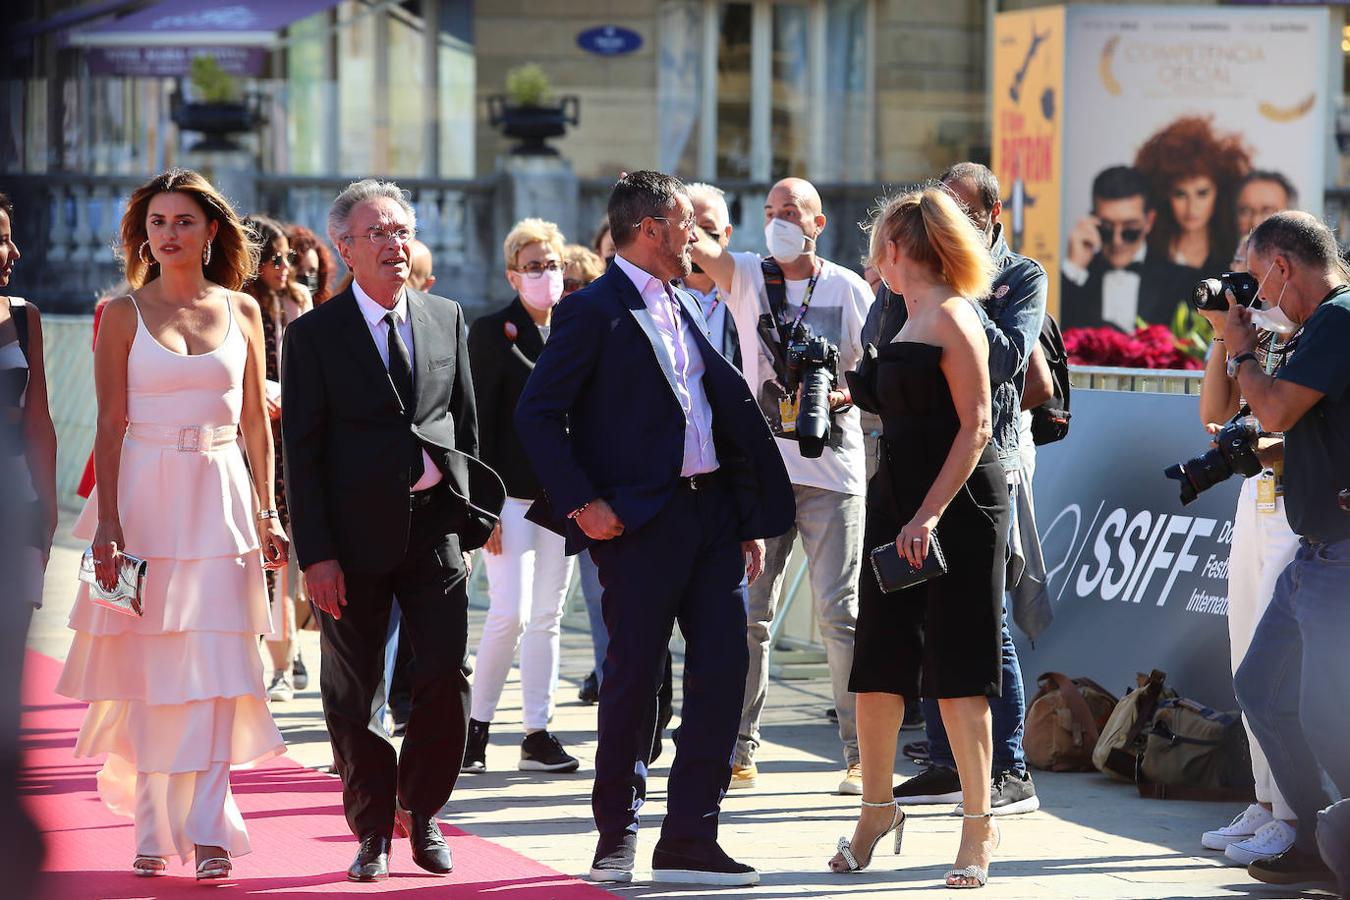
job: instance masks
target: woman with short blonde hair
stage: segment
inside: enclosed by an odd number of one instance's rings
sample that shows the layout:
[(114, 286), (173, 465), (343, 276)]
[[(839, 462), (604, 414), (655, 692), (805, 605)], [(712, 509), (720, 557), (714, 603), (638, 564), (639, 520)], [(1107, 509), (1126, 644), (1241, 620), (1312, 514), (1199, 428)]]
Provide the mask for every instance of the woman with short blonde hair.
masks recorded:
[(558, 679), (560, 619), (572, 568), (561, 537), (525, 519), (525, 513), (541, 489), (516, 432), (513, 416), (517, 401), (550, 333), (552, 310), (564, 293), (564, 237), (554, 222), (528, 217), (513, 226), (502, 245), (507, 279), (517, 296), (502, 309), (481, 317), (469, 328), (468, 343), (478, 416), (480, 458), (501, 475), (508, 496), (499, 522), (484, 548), (490, 605), (477, 651), (467, 745), (462, 768), (469, 772), (485, 772), (488, 731), (518, 647), (524, 735), (518, 769), (541, 772), (573, 772), (579, 764), (547, 729)]
[(879, 210), (871, 225), (870, 261), (893, 294), (904, 298), (909, 318), (892, 342), (878, 349), (874, 365), (848, 374), (854, 402), (882, 418), (881, 459), (868, 499), (865, 548), (878, 548), (880, 563), (919, 567), (940, 548), (948, 571), (891, 597), (870, 570), (861, 579), (850, 691), (857, 694), (857, 714), (863, 778), (863, 811), (851, 839), (841, 838), (830, 868), (840, 874), (867, 867), (881, 838), (894, 831), (897, 853), (906, 820), (891, 792), (896, 740), (907, 700), (938, 698), (961, 782), (965, 820), (955, 864), (946, 877), (947, 888), (983, 887), (999, 833), (990, 816), (992, 737), (988, 697), (1000, 695), (1003, 576), (1009, 520), (1009, 497), (1005, 477), (992, 442), (988, 344), (974, 301), (988, 292), (996, 268), (987, 245), (955, 199), (940, 187), (928, 187), (893, 198)]

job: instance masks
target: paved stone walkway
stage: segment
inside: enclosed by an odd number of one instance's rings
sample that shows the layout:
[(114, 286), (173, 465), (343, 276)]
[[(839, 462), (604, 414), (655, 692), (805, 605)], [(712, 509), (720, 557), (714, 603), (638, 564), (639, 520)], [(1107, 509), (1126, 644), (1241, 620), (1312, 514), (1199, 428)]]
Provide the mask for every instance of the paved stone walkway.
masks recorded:
[[(644, 813), (637, 882), (613, 891), (624, 897), (845, 897), (902, 898), (949, 897), (940, 880), (955, 855), (960, 824), (947, 807), (913, 807), (901, 858), (879, 852), (871, 869), (851, 876), (834, 876), (825, 865), (839, 836), (851, 834), (858, 799), (832, 795), (842, 769), (836, 732), (823, 714), (830, 704), (826, 680), (771, 683), (765, 718), (758, 788), (729, 793), (722, 810), (721, 841), (730, 854), (760, 869), (763, 883), (754, 889), (688, 889), (647, 882), (650, 854), (664, 806), (670, 751), (657, 763)], [(983, 896), (1037, 900), (1056, 898), (1195, 898), (1254, 897), (1274, 900), (1333, 896), (1328, 892), (1261, 885), (1198, 845), (1201, 832), (1226, 822), (1239, 810), (1237, 805), (1143, 800), (1130, 788), (1097, 775), (1038, 773), (1034, 776), (1043, 802), (1040, 812), (1001, 820), (1005, 837)], [(564, 630), (562, 676), (552, 728), (583, 765), (576, 774), (546, 777), (516, 771), (521, 726), (517, 672), (513, 671), (494, 724), (486, 775), (463, 775), (443, 819), (567, 874), (585, 873), (595, 841), (589, 803), (595, 746), (595, 707), (576, 702), (577, 685), (592, 666), (588, 634)], [(304, 765), (323, 766), (332, 763), (317, 690), (319, 654), (317, 632), (302, 633), (302, 652), (311, 669), (311, 688), (273, 710), (293, 757)], [(71, 601), (80, 547), (63, 531), (49, 567), (45, 606), (35, 618), (29, 645), (39, 651), (62, 659), (71, 640), (64, 625)], [(471, 645), (475, 647), (484, 612), (470, 611)], [(906, 759), (899, 760), (900, 777), (918, 771)], [(546, 900), (547, 890), (535, 888), (528, 896)], [(921, 733), (906, 731), (902, 741), (918, 739)]]

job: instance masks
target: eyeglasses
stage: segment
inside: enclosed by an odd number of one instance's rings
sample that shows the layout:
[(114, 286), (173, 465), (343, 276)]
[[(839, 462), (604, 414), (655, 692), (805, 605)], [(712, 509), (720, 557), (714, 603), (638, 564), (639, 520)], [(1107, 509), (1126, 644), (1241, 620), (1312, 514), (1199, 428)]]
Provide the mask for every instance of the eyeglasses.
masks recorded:
[[(696, 224), (696, 220), (692, 215), (676, 223), (672, 222), (669, 218), (660, 216), (653, 216), (647, 217), (658, 221), (662, 221), (668, 224), (674, 224), (682, 230), (687, 231), (692, 230)], [(637, 222), (633, 227), (640, 227), (642, 222)]]
[(280, 269), (284, 265), (290, 267), (294, 267), (298, 259), (298, 254), (294, 251), (290, 251), (285, 254), (275, 254), (266, 260), (272, 267)]
[(1118, 235), (1120, 243), (1131, 244), (1138, 242), (1144, 234), (1144, 229), (1137, 225), (1125, 225), (1103, 221), (1098, 224), (1099, 234), (1104, 244), (1112, 244)]
[[(377, 247), (391, 243), (401, 246), (406, 245), (414, 239), (416, 232), (409, 228), (399, 228), (392, 231), (376, 228), (372, 228), (365, 233), (364, 237)], [(345, 239), (349, 241), (355, 240), (355, 235), (347, 235)]]
[(517, 267), (515, 271), (522, 273), (528, 278), (535, 279), (542, 277), (545, 272), (553, 273), (565, 271), (565, 264), (556, 260), (552, 260), (545, 263), (537, 261), (528, 264), (522, 267)]

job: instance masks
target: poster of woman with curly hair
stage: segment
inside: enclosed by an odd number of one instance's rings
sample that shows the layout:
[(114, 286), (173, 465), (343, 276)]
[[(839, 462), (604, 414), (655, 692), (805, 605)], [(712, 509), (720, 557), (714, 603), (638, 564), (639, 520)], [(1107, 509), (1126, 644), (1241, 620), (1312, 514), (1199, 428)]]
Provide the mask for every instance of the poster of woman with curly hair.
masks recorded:
[[(1328, 107), (1326, 91), (1328, 17), (1325, 9), (1127, 7), (1067, 7), (1066, 13), (1059, 310), (1065, 328), (1110, 326), (1133, 335), (1140, 324), (1171, 323), (1197, 282), (1240, 265), (1243, 233), (1283, 201), (1320, 214), (1324, 181)], [(1273, 198), (1258, 202), (1243, 195), (1256, 180)]]

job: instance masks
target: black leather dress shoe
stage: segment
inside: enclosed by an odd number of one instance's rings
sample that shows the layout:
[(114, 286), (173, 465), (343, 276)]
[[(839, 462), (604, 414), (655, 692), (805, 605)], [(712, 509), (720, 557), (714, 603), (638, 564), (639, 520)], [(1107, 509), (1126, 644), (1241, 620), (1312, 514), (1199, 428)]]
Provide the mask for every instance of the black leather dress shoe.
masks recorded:
[(407, 835), (410, 840), (413, 861), (424, 870), (437, 874), (449, 874), (454, 867), (451, 853), (435, 818), (408, 812), (400, 807), (396, 811), (396, 831)]
[(388, 879), (388, 862), (391, 843), (390, 838), (380, 835), (369, 835), (361, 840), (358, 852), (347, 872), (347, 880), (355, 882), (373, 882)]
[(1259, 881), (1272, 884), (1288, 885), (1312, 882), (1334, 882), (1336, 877), (1317, 852), (1306, 851), (1295, 846), (1276, 856), (1255, 861), (1248, 866), (1249, 875)]

